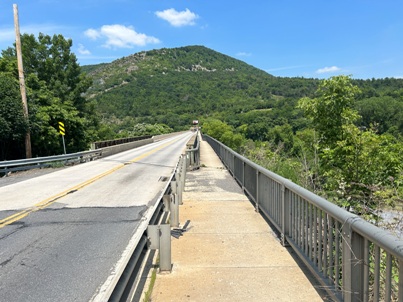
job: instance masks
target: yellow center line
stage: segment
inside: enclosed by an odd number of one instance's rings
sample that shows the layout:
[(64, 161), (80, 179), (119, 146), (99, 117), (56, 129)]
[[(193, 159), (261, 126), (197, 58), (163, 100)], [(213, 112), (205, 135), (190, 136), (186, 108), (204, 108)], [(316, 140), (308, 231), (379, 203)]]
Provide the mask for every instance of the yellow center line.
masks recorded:
[[(50, 197), (38, 203), (31, 207), (24, 210), (20, 211), (1, 220), (0, 221), (0, 228), (6, 226), (24, 218), (30, 214), (37, 211), (45, 208), (49, 206), (61, 198), (64, 197), (70, 193), (81, 189), (102, 178), (109, 175), (125, 166), (125, 164), (121, 164), (117, 166), (88, 180)], [(179, 140), (179, 138), (170, 142), (166, 143), (147, 152), (129, 161), (130, 163), (134, 163), (148, 156), (149, 156)]]

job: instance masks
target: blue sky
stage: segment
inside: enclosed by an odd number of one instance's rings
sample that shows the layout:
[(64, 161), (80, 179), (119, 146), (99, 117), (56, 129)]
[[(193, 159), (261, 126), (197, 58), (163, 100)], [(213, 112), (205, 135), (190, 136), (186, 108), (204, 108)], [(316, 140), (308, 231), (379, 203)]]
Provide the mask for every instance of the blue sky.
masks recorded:
[(81, 66), (111, 61), (144, 50), (179, 47), (190, 45), (202, 45), (245, 62), (276, 76), (326, 78), (340, 74), (346, 74), (359, 79), (392, 77), (403, 78), (403, 0), (257, 0), (241, 1), (213, 0), (27, 0), (16, 1), (2, 0), (0, 4), (0, 51), (12, 45), (15, 39), (13, 12), (13, 3), (18, 5), (21, 33), (37, 34), (41, 32), (49, 35), (60, 34), (73, 40), (72, 50), (76, 55)]

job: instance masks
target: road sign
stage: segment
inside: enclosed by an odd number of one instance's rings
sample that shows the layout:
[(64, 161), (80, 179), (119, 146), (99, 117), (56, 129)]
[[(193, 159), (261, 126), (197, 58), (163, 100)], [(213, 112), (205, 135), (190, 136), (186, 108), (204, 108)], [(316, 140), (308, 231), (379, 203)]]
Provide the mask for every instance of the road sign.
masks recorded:
[(65, 139), (64, 141), (65, 131), (64, 123), (62, 122), (58, 122), (59, 130), (59, 132), (62, 136), (63, 146), (64, 150), (64, 154), (66, 154)]
[(62, 122), (58, 122), (59, 128), (59, 132), (63, 137), (65, 134), (65, 130), (64, 123)]

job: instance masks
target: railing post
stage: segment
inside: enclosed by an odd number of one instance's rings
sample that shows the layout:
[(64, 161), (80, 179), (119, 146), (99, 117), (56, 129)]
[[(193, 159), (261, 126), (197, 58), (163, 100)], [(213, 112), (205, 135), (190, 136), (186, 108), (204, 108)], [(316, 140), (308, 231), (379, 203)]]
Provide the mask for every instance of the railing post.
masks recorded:
[(259, 188), (260, 190), (259, 185), (259, 177), (260, 173), (259, 170), (256, 170), (256, 199), (255, 210), (258, 214), (259, 212)]
[(186, 165), (187, 161), (186, 159), (186, 155), (183, 155), (181, 158), (181, 171), (182, 169), (181, 176), (181, 180), (183, 184), (185, 184), (187, 168)]
[(183, 185), (181, 181), (178, 181), (177, 184), (178, 186), (177, 191), (178, 201), (179, 205), (182, 205), (183, 203), (182, 194), (183, 196)]
[(178, 193), (177, 192), (177, 181), (171, 181), (170, 188), (171, 186), (171, 192), (174, 194)]
[(170, 202), (169, 206), (170, 212), (170, 226), (173, 227), (179, 227), (179, 209), (178, 194), (172, 194), (170, 195)]
[(363, 301), (364, 289), (363, 279), (364, 273), (364, 257), (365, 241), (363, 237), (352, 230), (352, 226), (354, 222), (359, 217), (355, 217), (352, 219), (348, 219), (344, 224), (342, 230), (343, 234), (342, 253), (342, 290), (343, 300), (346, 302), (354, 302)]
[(160, 243), (160, 272), (165, 271), (166, 271), (170, 272), (172, 267), (171, 254), (171, 230), (170, 225), (166, 224), (162, 224), (164, 225), (160, 225), (161, 232)]
[(290, 235), (291, 214), (290, 199), (290, 193), (288, 189), (282, 184), (281, 188), (282, 198), (282, 203), (281, 201), (282, 207), (282, 224), (281, 241), (283, 246), (288, 246), (287, 242), (286, 237)]
[(147, 229), (147, 233), (149, 244), (149, 248), (153, 250), (159, 249), (160, 257), (160, 272), (166, 271), (170, 272), (172, 267), (171, 254), (171, 230), (170, 225), (166, 224), (161, 225), (149, 225)]
[(242, 189), (245, 190), (245, 161), (242, 160)]

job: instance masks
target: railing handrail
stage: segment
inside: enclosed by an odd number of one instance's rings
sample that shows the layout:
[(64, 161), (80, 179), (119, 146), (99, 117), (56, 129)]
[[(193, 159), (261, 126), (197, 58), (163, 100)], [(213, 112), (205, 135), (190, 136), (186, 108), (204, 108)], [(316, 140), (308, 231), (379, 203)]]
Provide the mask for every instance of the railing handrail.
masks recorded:
[(48, 162), (59, 161), (77, 158), (83, 157), (89, 155), (93, 155), (100, 154), (102, 153), (102, 149), (96, 149), (98, 150), (93, 150), (74, 153), (59, 155), (43, 157), (41, 157), (26, 159), (13, 160), (5, 161), (0, 161), (0, 168), (7, 168), (25, 165), (34, 164), (38, 164)]

